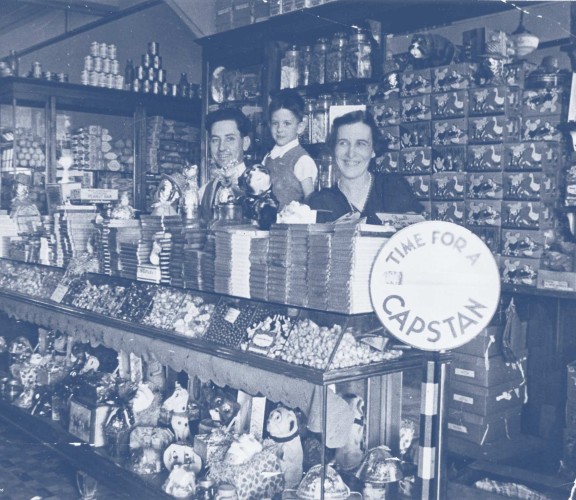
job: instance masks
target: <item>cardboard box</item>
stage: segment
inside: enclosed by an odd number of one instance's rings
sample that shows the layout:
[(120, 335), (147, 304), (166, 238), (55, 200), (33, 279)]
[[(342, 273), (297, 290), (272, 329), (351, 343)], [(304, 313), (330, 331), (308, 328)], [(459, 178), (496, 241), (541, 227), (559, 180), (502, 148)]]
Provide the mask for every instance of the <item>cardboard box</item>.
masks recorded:
[(432, 73), (432, 90), (435, 92), (446, 92), (456, 90), (467, 89), (473, 81), (473, 76), (477, 69), (477, 65), (470, 63), (459, 63), (433, 68)]
[(521, 135), (521, 141), (545, 141), (558, 142), (563, 140), (563, 134), (559, 127), (560, 127), (560, 117), (555, 115), (539, 115), (539, 116), (527, 117), (522, 120)]
[(516, 172), (504, 174), (504, 190), (503, 195), (506, 200), (532, 200), (536, 201), (545, 200), (554, 200), (558, 199), (560, 195), (558, 183), (558, 177), (557, 172)]
[(521, 408), (525, 401), (526, 391), (526, 385), (516, 382), (505, 382), (499, 385), (488, 387), (477, 386), (457, 381), (451, 381), (449, 387), (449, 404), (451, 409), (459, 410), (482, 416), (485, 416), (503, 412), (509, 410), (521, 411)]
[(379, 128), (381, 134), (384, 148), (387, 150), (400, 150), (401, 147), (400, 138), (401, 133), (400, 126), (394, 125), (382, 127)]
[(426, 201), (429, 200), (430, 194), (430, 175), (418, 175), (414, 176), (405, 176), (405, 178), (411, 186), (413, 194), (417, 199)]
[(518, 116), (520, 112), (520, 93), (518, 88), (512, 88), (505, 86), (485, 86), (487, 87), (473, 88), (468, 90), (469, 104), (469, 116), (479, 116), (503, 114), (507, 116)]
[(490, 358), (484, 358), (456, 352), (454, 352), (453, 359), (450, 365), (451, 376), (451, 380), (487, 387), (498, 385), (509, 381), (519, 383), (523, 381), (526, 370), (526, 365), (527, 355), (525, 350), (519, 356), (520, 361), (513, 363), (507, 363), (502, 356), (497, 356)]
[(435, 146), (445, 146), (468, 143), (468, 121), (462, 117), (461, 119), (441, 120), (432, 122), (432, 144)]
[(424, 69), (422, 70), (406, 70), (401, 74), (400, 85), (401, 90), (400, 91), (401, 96), (412, 96), (428, 94), (432, 91), (432, 77), (430, 69)]
[(467, 164), (467, 151), (465, 146), (439, 146), (432, 149), (432, 170), (434, 173), (441, 172), (448, 172), (465, 171)]
[(536, 286), (539, 269), (539, 260), (537, 259), (506, 257), (502, 257), (500, 260), (500, 271), (502, 283), (516, 285)]
[(431, 187), (431, 195), (433, 200), (463, 200), (465, 193), (466, 174), (459, 172), (442, 172), (432, 174)]
[(496, 442), (502, 440), (511, 440), (519, 436), (521, 424), (521, 413), (516, 409), (489, 416), (481, 416), (462, 411), (449, 409), (447, 419), (448, 435), (459, 437), (480, 445)]
[(502, 201), (486, 201), (466, 200), (466, 224), (470, 226), (501, 226), (502, 206)]
[(555, 87), (547, 88), (528, 90), (522, 91), (522, 116), (527, 117), (531, 116), (552, 115), (556, 116), (562, 120), (567, 113), (569, 94), (563, 88)]
[(432, 119), (430, 100), (430, 95), (421, 95), (417, 96), (405, 97), (401, 99), (401, 116), (403, 122), (428, 121)]
[(576, 272), (560, 272), (545, 270), (539, 270), (537, 281), (537, 288), (543, 289), (563, 291), (573, 292), (576, 291)]
[(522, 61), (516, 62), (504, 65), (504, 79), (506, 84), (510, 86), (517, 86), (523, 89), (526, 77), (533, 71), (537, 68), (536, 64), (524, 60)]
[(399, 129), (400, 137), (400, 144), (401, 148), (422, 147), (427, 147), (431, 146), (431, 139), (430, 122), (417, 122), (415, 123), (409, 123), (401, 124)]
[(399, 151), (390, 151), (383, 153), (379, 156), (375, 158), (375, 162), (378, 172), (391, 173), (396, 173), (400, 172), (400, 168)]
[(380, 102), (376, 102), (368, 107), (372, 114), (378, 127), (381, 127), (389, 125), (399, 125), (401, 121), (400, 99), (390, 99)]
[(468, 135), (470, 143), (496, 143), (506, 141), (515, 141), (519, 140), (520, 128), (520, 119), (501, 115), (494, 116), (470, 117), (468, 120)]
[(427, 147), (422, 148), (413, 148), (403, 149), (400, 153), (400, 169), (402, 173), (417, 174), (431, 174), (432, 154), (431, 148)]
[(502, 201), (502, 222), (501, 224), (503, 228), (534, 229), (552, 229), (554, 222), (554, 209), (553, 204), (541, 201)]
[(488, 247), (493, 254), (498, 254), (500, 250), (500, 244), (501, 240), (499, 227), (471, 227), (470, 231), (479, 237)]
[(476, 337), (464, 345), (454, 350), (455, 353), (466, 354), (473, 356), (480, 357), (483, 359), (490, 358), (501, 355), (501, 348), (502, 336), (504, 327), (500, 325), (487, 327)]
[(495, 200), (502, 199), (503, 191), (503, 178), (502, 173), (494, 172), (485, 172), (481, 173), (466, 173), (466, 197), (470, 199), (493, 199)]
[(104, 426), (108, 415), (112, 408), (112, 406), (101, 404), (90, 405), (73, 398), (70, 400), (69, 419), (69, 426), (68, 431), (73, 435), (85, 442), (96, 447), (100, 447), (106, 445)]
[(448, 119), (465, 117), (468, 113), (468, 97), (465, 90), (458, 90), (460, 91), (445, 92), (432, 94), (430, 102), (431, 106), (432, 119)]
[(502, 243), (500, 252), (503, 256), (514, 257), (521, 257), (539, 259), (542, 255), (544, 247), (544, 233), (539, 231), (520, 230), (512, 229), (504, 229), (502, 232)]
[(464, 224), (465, 206), (464, 201), (432, 201), (431, 206), (431, 216), (432, 220), (437, 220), (455, 223), (460, 225)]
[(504, 153), (503, 164), (504, 170), (513, 171), (538, 170), (549, 168), (558, 168), (558, 166), (564, 164), (565, 158), (565, 154), (560, 144), (535, 141), (527, 142), (504, 145)]
[(467, 152), (468, 161), (465, 170), (468, 171), (501, 171), (502, 167), (502, 156), (503, 148), (502, 144), (487, 144), (483, 145), (468, 145)]

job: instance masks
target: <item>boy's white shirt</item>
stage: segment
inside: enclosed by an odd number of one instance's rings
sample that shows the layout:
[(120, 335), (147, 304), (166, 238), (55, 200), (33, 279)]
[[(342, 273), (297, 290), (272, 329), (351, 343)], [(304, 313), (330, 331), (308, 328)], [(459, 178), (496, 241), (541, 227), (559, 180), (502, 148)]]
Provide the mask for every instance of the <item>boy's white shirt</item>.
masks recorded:
[[(318, 171), (316, 163), (308, 154), (299, 158), (294, 167), (294, 173), (297, 179), (301, 182), (308, 178), (312, 179), (313, 184), (316, 182)], [(274, 159), (283, 157), (285, 153), (299, 145), (298, 139), (295, 139), (283, 146), (275, 145), (272, 149), (266, 156), (263, 161), (264, 162), (267, 157)]]

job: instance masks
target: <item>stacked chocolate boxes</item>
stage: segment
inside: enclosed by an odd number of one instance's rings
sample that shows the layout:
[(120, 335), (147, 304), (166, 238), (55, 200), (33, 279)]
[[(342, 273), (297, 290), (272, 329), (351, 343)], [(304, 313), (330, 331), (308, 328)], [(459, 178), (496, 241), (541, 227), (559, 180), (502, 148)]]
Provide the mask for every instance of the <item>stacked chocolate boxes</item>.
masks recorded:
[(496, 255), (500, 255), (502, 282), (536, 286), (539, 268), (571, 268), (572, 256), (545, 253), (545, 235), (556, 228), (554, 209), (560, 198), (560, 174), (565, 164), (565, 145), (559, 129), (567, 110), (568, 93), (563, 87), (526, 90), (524, 82), (526, 75), (535, 68), (523, 62), (506, 66), (503, 78), (480, 86), (477, 81), (477, 64), (461, 63), (431, 69), (407, 70), (399, 74), (399, 84), (395, 87), (387, 81), (387, 87), (372, 85), (368, 88), (369, 106), (383, 135), (387, 149), (377, 160), (378, 169), (385, 172), (396, 172), (406, 176), (416, 195), (425, 205), (431, 219), (447, 221), (464, 225), (481, 237)]
[(448, 432), (452, 439), (456, 439), (482, 446), (500, 442), (509, 442), (520, 435), (522, 406), (525, 402), (526, 392), (525, 370), (526, 364), (525, 335), (518, 335), (512, 350), (520, 355), (518, 361), (509, 361), (502, 354), (502, 338), (504, 327), (500, 325), (489, 325), (479, 336), (455, 351), (450, 367), (451, 375), (448, 396), (448, 411), (447, 422)]

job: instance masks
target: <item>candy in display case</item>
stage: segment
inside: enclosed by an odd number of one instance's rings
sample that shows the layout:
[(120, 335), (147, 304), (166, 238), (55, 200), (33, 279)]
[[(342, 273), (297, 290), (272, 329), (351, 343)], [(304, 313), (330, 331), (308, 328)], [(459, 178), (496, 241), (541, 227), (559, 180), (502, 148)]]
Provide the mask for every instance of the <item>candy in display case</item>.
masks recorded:
[(142, 324), (168, 330), (173, 328), (175, 317), (186, 294), (183, 290), (164, 286), (160, 286), (157, 291), (151, 304), (148, 310), (141, 320)]
[(228, 298), (230, 297), (222, 297), (213, 312), (209, 327), (204, 336), (206, 340), (231, 347), (238, 347), (251, 324), (252, 318), (257, 308), (256, 304), (247, 300)]
[(188, 337), (198, 338), (203, 336), (209, 324), (219, 299), (218, 296), (195, 291), (186, 292), (178, 308), (175, 309), (176, 312), (173, 319), (172, 328), (175, 332)]
[(130, 286), (123, 302), (118, 308), (113, 315), (115, 318), (132, 322), (139, 322), (147, 311), (151, 304), (159, 287), (157, 285), (144, 283), (137, 283), (133, 282)]

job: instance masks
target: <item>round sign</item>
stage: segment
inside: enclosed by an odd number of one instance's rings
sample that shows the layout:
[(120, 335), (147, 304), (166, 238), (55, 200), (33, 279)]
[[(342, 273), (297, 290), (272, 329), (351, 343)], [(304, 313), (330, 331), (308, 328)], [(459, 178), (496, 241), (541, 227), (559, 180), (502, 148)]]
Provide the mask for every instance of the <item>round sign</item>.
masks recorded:
[(430, 351), (440, 351), (456, 348), (470, 341), (488, 325), (498, 305), (500, 293), (500, 279), (498, 267), (491, 252), (481, 239), (466, 228), (452, 223), (439, 221), (427, 221), (411, 225), (394, 234), (378, 253), (373, 265), (370, 278), (370, 294), (373, 307), (382, 324), (398, 339), (417, 348)]

